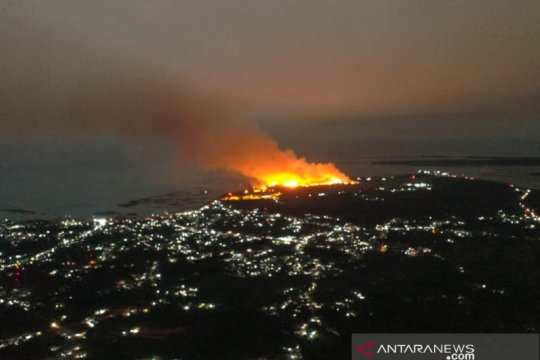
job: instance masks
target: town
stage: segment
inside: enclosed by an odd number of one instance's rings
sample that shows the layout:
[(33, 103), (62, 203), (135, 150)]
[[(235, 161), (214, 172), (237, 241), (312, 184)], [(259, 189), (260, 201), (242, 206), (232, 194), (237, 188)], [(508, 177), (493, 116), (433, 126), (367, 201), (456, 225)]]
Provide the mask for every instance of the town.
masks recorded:
[(442, 172), (419, 171), (414, 174), (384, 178), (358, 178), (355, 184), (288, 189), (265, 189), (263, 194), (249, 190), (227, 194), (197, 210), (174, 213), (163, 213), (141, 218), (122, 216), (107, 218), (18, 221), (0, 221), (0, 315), (5, 326), (0, 330), (0, 357), (80, 358), (127, 357), (206, 359), (229, 358), (271, 358), (288, 359), (348, 357), (349, 346), (346, 340), (351, 332), (402, 331), (458, 331), (463, 332), (509, 330), (520, 332), (537, 331), (540, 326), (536, 301), (538, 297), (537, 273), (540, 242), (539, 191), (458, 176)]

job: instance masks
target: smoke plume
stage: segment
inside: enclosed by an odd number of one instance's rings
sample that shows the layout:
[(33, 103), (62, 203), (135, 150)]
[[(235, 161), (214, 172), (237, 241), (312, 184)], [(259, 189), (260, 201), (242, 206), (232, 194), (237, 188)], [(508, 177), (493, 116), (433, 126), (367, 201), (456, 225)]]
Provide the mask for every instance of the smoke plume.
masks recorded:
[(331, 164), (309, 163), (303, 158), (298, 157), (292, 150), (281, 150), (276, 142), (253, 124), (243, 120), (237, 107), (215, 97), (189, 94), (174, 84), (152, 79), (138, 79), (133, 73), (133, 78), (119, 77), (111, 74), (105, 78), (96, 77), (88, 78), (77, 77), (63, 82), (24, 81), (20, 78), (18, 84), (2, 85), (2, 109), (0, 130), (5, 133), (24, 135), (42, 132), (50, 132), (76, 136), (109, 136), (131, 140), (163, 139), (174, 143), (179, 154), (206, 169), (224, 169), (241, 174), (262, 184), (299, 185), (305, 183), (322, 183), (346, 181), (347, 177)]
[[(251, 123), (243, 120), (241, 106), (221, 97), (205, 95), (215, 93), (204, 81), (213, 77), (205, 73), (190, 77), (201, 57), (191, 58), (191, 53), (199, 44), (182, 41), (182, 28), (154, 33), (147, 27), (134, 26), (139, 23), (123, 13), (125, 9), (108, 9), (107, 3), (94, 6), (87, 4), (29, 4), (9, 3), (0, 15), (0, 66), (1, 71), (0, 92), (0, 136), (27, 136), (31, 134), (51, 133), (82, 137), (105, 136), (134, 140), (160, 139), (174, 143), (178, 154), (206, 169), (226, 169), (266, 184), (287, 182), (291, 185), (309, 182), (313, 183), (343, 181), (348, 179), (331, 164), (311, 164), (290, 150), (281, 150), (276, 142)], [(135, 11), (132, 16), (151, 19)], [(172, 39), (164, 40), (165, 34), (174, 34)]]

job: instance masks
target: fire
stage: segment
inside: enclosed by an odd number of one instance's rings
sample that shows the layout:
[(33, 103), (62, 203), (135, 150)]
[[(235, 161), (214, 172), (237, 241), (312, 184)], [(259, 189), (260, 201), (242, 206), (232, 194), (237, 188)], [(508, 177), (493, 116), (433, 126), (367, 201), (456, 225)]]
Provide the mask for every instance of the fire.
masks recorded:
[(291, 149), (281, 149), (278, 143), (254, 124), (246, 122), (236, 117), (227, 117), (227, 113), (217, 109), (213, 112), (188, 114), (187, 118), (194, 118), (198, 120), (196, 124), (184, 123), (178, 133), (180, 150), (192, 160), (206, 169), (224, 169), (234, 173), (238, 173), (254, 181), (250, 184), (255, 188), (270, 187), (287, 187), (292, 188), (305, 186), (343, 184), (353, 183), (351, 179), (331, 163), (324, 163), (310, 162), (303, 157), (299, 156)]
[(314, 186), (340, 184), (348, 184), (353, 182), (348, 176), (343, 173), (332, 163), (311, 163), (303, 158), (296, 157), (292, 152), (284, 152), (285, 156), (283, 157), (285, 161), (277, 162), (262, 162), (269, 167), (259, 166), (250, 175), (258, 180), (258, 182), (255, 187), (258, 188), (274, 187), (278, 186), (292, 188), (310, 186)]
[(292, 188), (298, 187), (313, 186), (340, 184), (345, 184), (352, 183), (351, 179), (342, 173), (332, 164), (325, 164), (324, 167), (328, 168), (327, 172), (316, 172), (312, 173), (309, 171), (313, 166), (317, 167), (318, 164), (307, 164), (307, 167), (302, 169), (298, 173), (286, 172), (281, 172), (265, 174), (261, 175), (259, 179), (264, 185), (259, 187), (273, 187), (280, 186)]
[[(304, 158), (295, 158), (287, 157), (289, 161), (278, 164), (284, 168), (289, 167), (287, 171), (271, 171), (277, 163), (266, 163), (273, 165), (267, 170), (263, 167), (258, 167), (259, 172), (251, 172), (250, 175), (256, 178), (257, 183), (253, 185), (252, 189), (241, 192), (234, 193), (230, 192), (220, 199), (224, 201), (268, 200), (278, 201), (282, 194), (288, 191), (282, 188), (290, 188), (292, 189), (301, 187), (335, 185), (339, 184), (344, 185), (353, 184), (357, 183), (341, 172), (332, 164), (308, 163)], [(291, 154), (291, 152), (285, 152), (285, 154)]]

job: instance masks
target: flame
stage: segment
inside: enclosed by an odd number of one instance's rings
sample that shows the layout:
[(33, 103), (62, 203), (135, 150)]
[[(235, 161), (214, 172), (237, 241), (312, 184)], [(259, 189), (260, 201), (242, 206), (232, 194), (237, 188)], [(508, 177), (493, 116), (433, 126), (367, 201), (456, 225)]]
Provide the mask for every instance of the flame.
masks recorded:
[(351, 179), (341, 172), (332, 164), (311, 164), (306, 162), (303, 166), (298, 168), (296, 172), (272, 172), (259, 175), (258, 179), (263, 185), (255, 186), (264, 190), (269, 187), (281, 186), (291, 188), (310, 186), (314, 186), (338, 184), (347, 184), (352, 183)]
[(277, 142), (253, 123), (245, 122), (242, 118), (228, 112), (221, 107), (210, 108), (202, 106), (189, 106), (190, 111), (184, 117), (193, 120), (188, 122), (181, 122), (179, 127), (177, 143), (181, 152), (196, 163), (207, 169), (222, 169), (241, 174), (253, 181), (251, 185), (255, 188), (282, 186), (292, 188), (304, 186), (343, 184), (354, 183), (351, 179), (331, 163), (322, 163), (310, 162), (289, 149), (282, 149)]
[[(244, 167), (242, 172), (251, 177), (257, 179), (251, 190), (245, 190), (241, 192), (234, 193), (230, 192), (220, 199), (224, 201), (269, 200), (277, 201), (283, 193), (281, 188), (291, 188), (315, 186), (343, 184), (358, 184), (338, 169), (334, 164), (328, 163), (309, 163), (303, 158), (299, 158), (290, 150), (278, 152), (279, 158), (284, 162), (276, 162), (275, 158), (269, 160), (264, 158), (258, 166), (248, 169)], [(272, 171), (276, 168), (281, 168), (286, 170), (278, 171)]]
[(314, 163), (308, 162), (305, 158), (299, 157), (291, 150), (287, 150), (283, 151), (278, 149), (275, 156), (270, 159), (261, 161), (260, 166), (254, 167), (249, 175), (258, 181), (255, 187), (264, 189), (268, 187), (274, 187), (278, 186), (292, 188), (310, 186), (314, 186), (340, 184), (348, 184), (353, 182), (349, 177), (342, 172), (332, 163)]
[[(276, 163), (275, 159), (271, 161), (261, 161), (269, 167), (259, 166), (256, 167), (257, 172), (252, 168), (248, 174), (244, 168), (244, 174), (248, 175), (256, 179), (257, 183), (253, 185), (251, 190), (245, 190), (241, 192), (234, 193), (230, 192), (219, 200), (226, 201), (267, 200), (277, 201), (283, 193), (281, 187), (291, 188), (343, 184), (357, 184), (357, 182), (352, 180), (338, 169), (334, 164), (328, 163), (323, 164), (319, 163), (309, 163), (303, 158), (296, 157), (292, 151), (288, 150), (279, 153), (285, 162)], [(272, 171), (275, 167), (279, 167), (287, 169), (286, 171)]]

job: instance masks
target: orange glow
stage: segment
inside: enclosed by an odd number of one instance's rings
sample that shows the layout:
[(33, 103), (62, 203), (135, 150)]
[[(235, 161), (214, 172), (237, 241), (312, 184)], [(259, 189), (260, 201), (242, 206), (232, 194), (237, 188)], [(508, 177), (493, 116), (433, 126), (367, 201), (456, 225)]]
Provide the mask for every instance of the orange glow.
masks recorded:
[(342, 184), (349, 184), (354, 183), (352, 180), (340, 171), (332, 164), (317, 164), (309, 163), (302, 159), (297, 164), (301, 166), (294, 168), (295, 172), (290, 171), (276, 172), (267, 172), (263, 169), (255, 176), (260, 183), (254, 188), (264, 191), (271, 187), (281, 186), (291, 188), (311, 186)]
[[(252, 180), (252, 186), (264, 192), (264, 187), (287, 187), (291, 188), (316, 185), (346, 184), (352, 183), (351, 179), (331, 163), (324, 163), (310, 162), (306, 159), (297, 155), (293, 150), (280, 148), (277, 142), (256, 127), (251, 124), (232, 118), (220, 125), (215, 123), (207, 124), (203, 121), (199, 126), (198, 131), (204, 132), (206, 127), (210, 127), (208, 136), (194, 136), (180, 143), (185, 153), (193, 160), (207, 169), (225, 169), (232, 172), (241, 174)], [(221, 113), (215, 116), (222, 116)]]
[(252, 157), (246, 156), (246, 163), (236, 163), (233, 168), (237, 171), (249, 177), (254, 179), (251, 191), (247, 190), (236, 193), (229, 192), (220, 200), (225, 201), (270, 200), (278, 201), (284, 190), (283, 188), (288, 188), (292, 189), (300, 187), (355, 184), (357, 183), (340, 171), (334, 164), (328, 163), (309, 163), (303, 158), (299, 158), (290, 150), (284, 151), (278, 150), (276, 146), (270, 146), (269, 156)]
[(234, 195), (230, 194), (232, 195), (227, 194), (227, 196), (221, 198), (220, 200), (225, 201), (238, 201), (243, 200), (241, 201), (250, 200), (272, 200), (276, 201), (281, 195), (282, 194), (278, 192), (276, 193), (264, 194), (260, 194), (252, 193), (254, 194)]

